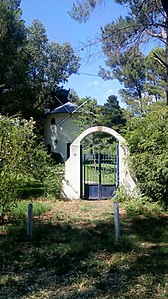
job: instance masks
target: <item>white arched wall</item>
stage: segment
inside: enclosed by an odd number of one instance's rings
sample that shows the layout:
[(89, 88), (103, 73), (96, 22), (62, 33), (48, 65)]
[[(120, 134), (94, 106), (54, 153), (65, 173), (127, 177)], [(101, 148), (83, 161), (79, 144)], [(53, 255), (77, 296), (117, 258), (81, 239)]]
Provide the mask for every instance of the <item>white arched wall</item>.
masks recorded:
[(118, 140), (119, 144), (119, 185), (125, 187), (128, 191), (132, 191), (136, 187), (135, 183), (130, 174), (127, 163), (126, 159), (128, 154), (128, 150), (126, 144), (126, 140), (118, 133), (114, 130), (110, 128), (102, 126), (96, 126), (87, 129), (78, 136), (70, 146), (70, 155), (69, 159), (65, 163), (65, 175), (62, 184), (62, 192), (61, 196), (71, 200), (80, 199), (80, 173), (81, 169), (80, 164), (80, 144), (83, 139), (90, 134), (97, 132), (103, 132), (109, 134)]

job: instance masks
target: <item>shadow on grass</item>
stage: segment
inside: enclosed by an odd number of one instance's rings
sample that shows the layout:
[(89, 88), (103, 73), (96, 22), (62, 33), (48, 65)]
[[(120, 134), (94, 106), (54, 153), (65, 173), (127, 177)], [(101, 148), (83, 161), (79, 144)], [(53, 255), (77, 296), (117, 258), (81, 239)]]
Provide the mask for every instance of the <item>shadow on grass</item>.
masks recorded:
[[(168, 266), (168, 246), (160, 244), (158, 242), (166, 242), (166, 234), (167, 217), (161, 217), (157, 219), (134, 219), (130, 221), (126, 236), (121, 237), (120, 242), (116, 243), (114, 237), (114, 226), (113, 221), (98, 221), (95, 223), (84, 223), (81, 225), (74, 225), (70, 222), (62, 221), (54, 223), (35, 221), (33, 227), (33, 238), (31, 243), (27, 241), (26, 230), (26, 223), (22, 222), (16, 226), (9, 226), (6, 234), (1, 233), (0, 240), (0, 259), (1, 283), (0, 298), (30, 298), (25, 296), (30, 296), (35, 294), (35, 298), (105, 298), (121, 298), (114, 296), (127, 296), (122, 298), (132, 298), (128, 291), (139, 283), (139, 278), (144, 276), (146, 289), (142, 295), (136, 291), (133, 298), (154, 298), (154, 293), (157, 285), (162, 284), (164, 287)], [(150, 242), (155, 243), (149, 247), (143, 247), (141, 242)], [(47, 295), (43, 297), (43, 290), (49, 291), (54, 295)], [(123, 222), (123, 226), (127, 226), (127, 222)], [(86, 288), (82, 286), (85, 280)]]
[(132, 221), (132, 229), (137, 232), (135, 233), (138, 235), (140, 239), (149, 242), (159, 243), (162, 242), (167, 242), (168, 240), (168, 230), (165, 229), (168, 227), (168, 216), (154, 217), (142, 217), (144, 216), (141, 217), (133, 218)]
[(21, 186), (19, 190), (19, 197), (24, 199), (24, 198), (26, 199), (30, 197), (34, 197), (37, 198), (44, 195), (44, 184), (41, 182), (34, 180), (30, 181), (24, 182), (21, 184)]

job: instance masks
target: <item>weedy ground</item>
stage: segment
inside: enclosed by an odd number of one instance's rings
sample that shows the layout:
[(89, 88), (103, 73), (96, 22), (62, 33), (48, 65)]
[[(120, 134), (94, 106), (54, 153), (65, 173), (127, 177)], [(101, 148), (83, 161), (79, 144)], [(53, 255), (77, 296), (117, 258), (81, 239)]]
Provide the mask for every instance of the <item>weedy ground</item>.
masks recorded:
[(117, 243), (115, 239), (114, 226), (113, 203), (110, 199), (105, 201), (51, 202), (45, 202), (45, 208), (41, 208), (41, 212), (35, 213), (33, 221), (33, 238), (31, 242), (27, 240), (27, 231), (26, 214), (20, 213), (18, 219), (0, 227), (0, 299), (7, 299), (50, 298), (67, 299), (71, 298), (110, 299), (124, 299), (141, 298), (145, 299), (168, 298), (168, 215), (164, 213), (150, 213), (149, 208), (146, 214), (135, 209), (131, 208), (131, 215), (127, 212), (127, 208), (120, 205), (121, 238)]

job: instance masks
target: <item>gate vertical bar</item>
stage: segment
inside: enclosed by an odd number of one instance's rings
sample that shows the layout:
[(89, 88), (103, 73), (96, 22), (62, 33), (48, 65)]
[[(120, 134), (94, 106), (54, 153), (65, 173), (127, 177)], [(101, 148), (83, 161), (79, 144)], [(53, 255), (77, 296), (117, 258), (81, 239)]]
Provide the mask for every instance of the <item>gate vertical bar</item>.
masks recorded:
[(83, 191), (84, 189), (83, 194), (84, 200), (86, 197), (86, 189), (85, 191), (86, 187), (85, 189), (86, 179), (86, 170), (85, 169), (86, 165), (86, 161), (85, 154), (83, 156), (83, 162), (84, 166), (83, 173), (83, 186), (84, 184)]
[(116, 148), (116, 153), (114, 165), (114, 177), (116, 189), (119, 185), (119, 146), (117, 143)]
[(115, 154), (114, 161), (114, 183), (116, 187), (117, 185), (117, 165), (116, 167), (117, 163), (117, 157)]
[(99, 145), (98, 154), (98, 199), (101, 199), (101, 158), (100, 147)]

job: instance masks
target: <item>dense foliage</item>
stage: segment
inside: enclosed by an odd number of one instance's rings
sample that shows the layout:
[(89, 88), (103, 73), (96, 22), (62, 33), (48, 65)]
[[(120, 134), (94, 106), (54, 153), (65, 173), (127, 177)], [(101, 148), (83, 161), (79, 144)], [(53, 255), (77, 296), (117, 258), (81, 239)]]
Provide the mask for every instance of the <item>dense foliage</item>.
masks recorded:
[[(152, 56), (155, 58), (162, 64), (165, 69), (166, 77), (166, 84), (165, 93), (168, 105), (168, 7), (167, 0), (152, 0), (148, 1), (134, 0), (116, 0), (114, 1), (124, 7), (127, 6), (127, 14), (123, 16), (121, 15), (117, 20), (107, 24), (104, 28), (101, 28), (101, 37), (96, 41), (98, 42), (102, 41), (102, 49), (107, 58), (107, 66), (115, 69), (115, 66), (122, 64), (123, 55), (132, 54), (132, 59), (134, 59), (134, 48), (147, 43), (148, 42), (151, 47), (151, 38), (154, 42), (158, 39), (164, 48), (165, 46), (164, 58), (156, 53)], [(107, 0), (76, 0), (71, 12), (71, 16), (76, 20), (80, 22), (86, 22), (93, 10), (99, 5)]]
[[(34, 133), (34, 123), (32, 119), (28, 121), (19, 117), (6, 117), (1, 115), (0, 118), (0, 208), (1, 206), (0, 213), (2, 219), (6, 213), (10, 211), (13, 206), (17, 203), (19, 199), (23, 194), (24, 187), (28, 185), (30, 190), (30, 185), (34, 182), (43, 182), (48, 175), (50, 162), (50, 158), (47, 154), (45, 149), (42, 144), (37, 144), (36, 136)], [(44, 187), (47, 188), (47, 185)]]
[(24, 22), (21, 18), (20, 0), (16, 0), (2, 1), (0, 0), (0, 113), (4, 114), (13, 115), (18, 113), (28, 120), (31, 117), (37, 120), (41, 120), (42, 118), (44, 108), (57, 102), (54, 96), (61, 88), (61, 84), (65, 83), (71, 74), (76, 73), (79, 67), (79, 57), (75, 55), (72, 46), (68, 42), (61, 45), (56, 42), (50, 42), (48, 39), (45, 28), (41, 22), (36, 20), (27, 28), (25, 27)]
[(80, 116), (78, 120), (78, 123), (82, 129), (82, 130), (86, 128), (88, 126), (95, 126), (99, 125), (106, 126), (112, 128), (118, 132), (120, 132), (126, 124), (126, 118), (124, 114), (124, 110), (120, 107), (119, 102), (117, 96), (113, 95), (111, 95), (108, 97), (103, 105), (97, 104), (97, 100), (93, 98), (89, 97), (81, 98), (81, 99), (76, 95), (74, 93), (73, 97), (73, 101), (78, 107), (78, 111), (80, 112)]
[(21, 62), (24, 56), (22, 49), (23, 49), (26, 38), (25, 26), (23, 20), (21, 20), (20, 2), (19, 0), (1, 1), (0, 2), (0, 113), (2, 108), (6, 103), (7, 97), (6, 93), (9, 92), (19, 84), (23, 84), (24, 80), (22, 80), (22, 76), (24, 68)]
[(107, 64), (111, 71), (100, 68), (100, 74), (105, 80), (110, 79), (114, 77), (122, 84), (123, 88), (119, 90), (121, 100), (125, 103), (127, 108), (132, 114), (137, 115), (143, 114), (147, 109), (150, 104), (166, 98), (165, 97), (166, 73), (164, 66), (153, 56), (156, 55), (164, 60), (165, 52), (163, 48), (156, 48), (151, 51), (148, 55), (144, 55), (139, 49), (138, 47), (134, 46), (128, 50), (125, 54), (121, 54), (117, 64), (109, 57)]
[(131, 155), (131, 161), (137, 177), (141, 191), (146, 195), (155, 200), (162, 201), (167, 205), (168, 203), (168, 110), (167, 106), (163, 105), (156, 105), (156, 104), (151, 107), (146, 115), (142, 117), (138, 118), (132, 118), (128, 124), (128, 130), (126, 138), (129, 144), (130, 151)]
[(98, 121), (100, 125), (103, 125), (112, 128), (118, 132), (120, 132), (123, 127), (125, 126), (126, 122), (123, 112), (119, 104), (119, 102), (116, 95), (110, 95), (106, 101), (103, 106), (100, 107), (100, 114), (99, 119)]

